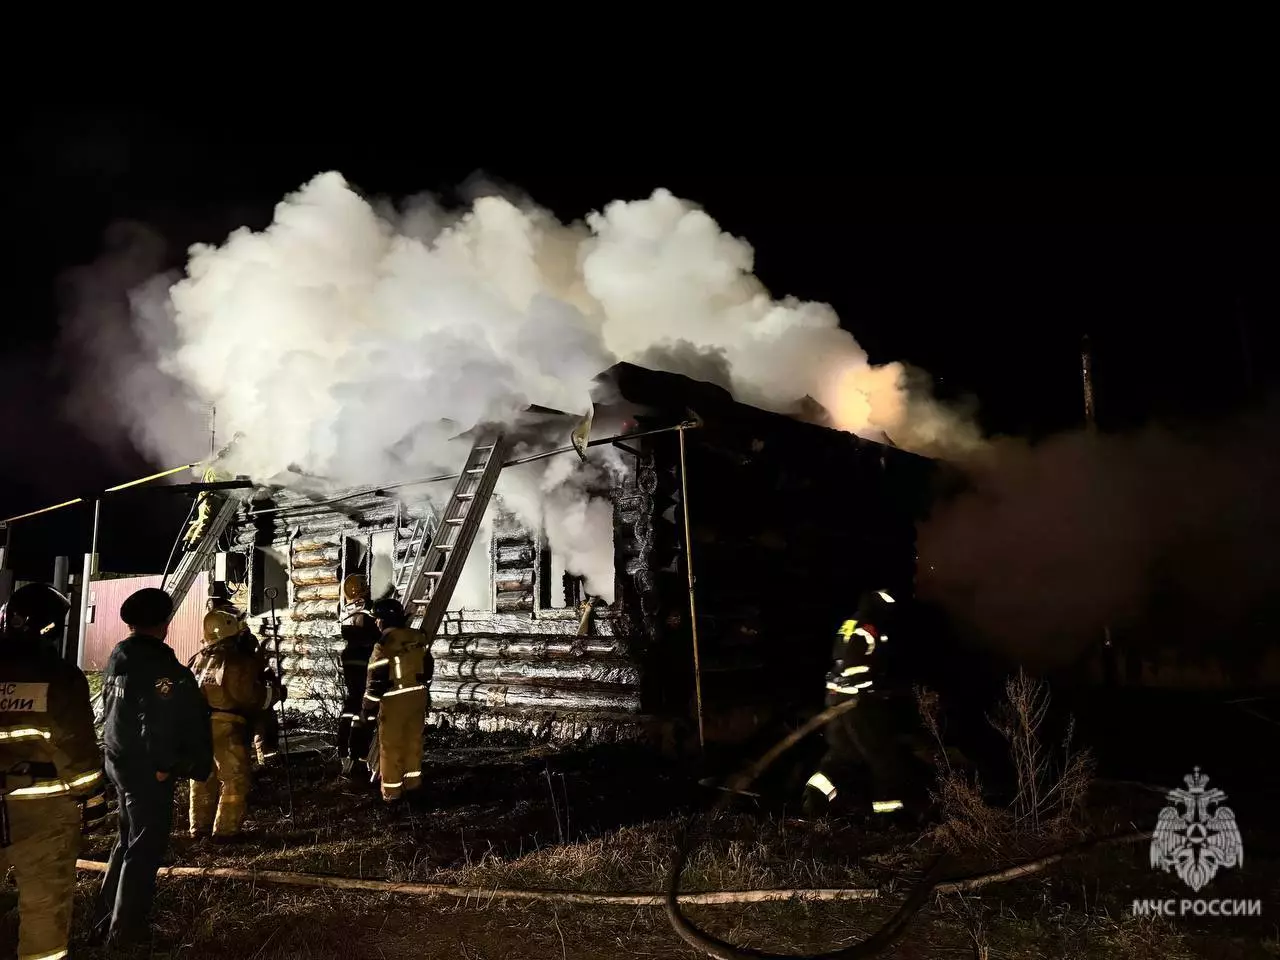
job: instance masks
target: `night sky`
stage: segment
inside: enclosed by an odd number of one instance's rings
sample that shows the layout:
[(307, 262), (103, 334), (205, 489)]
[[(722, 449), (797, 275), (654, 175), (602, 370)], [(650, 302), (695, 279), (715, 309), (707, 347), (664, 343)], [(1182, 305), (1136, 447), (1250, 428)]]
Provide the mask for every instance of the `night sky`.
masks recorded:
[[(1219, 416), (1274, 391), (1278, 381), (1276, 317), (1280, 314), (1278, 184), (1276, 179), (1059, 179), (887, 178), (768, 170), (712, 175), (715, 163), (644, 162), (622, 153), (616, 163), (585, 151), (577, 166), (538, 161), (532, 148), (406, 150), (403, 134), (352, 125), (293, 132), (263, 125), (216, 129), (185, 128), (170, 118), (123, 113), (28, 116), (16, 143), (19, 171), (5, 182), (12, 278), (0, 368), (5, 440), (0, 446), (0, 514), (7, 516), (125, 481), (155, 469), (135, 454), (98, 443), (62, 413), (69, 370), (58, 362), (58, 281), (61, 272), (99, 256), (109, 224), (126, 219), (143, 221), (169, 240), (169, 266), (180, 266), (191, 241), (220, 242), (235, 225), (265, 226), (275, 203), (321, 170), (337, 169), (365, 193), (399, 197), (426, 190), (451, 196), (477, 172), (519, 188), (566, 220), (616, 199), (641, 198), (660, 186), (704, 206), (723, 228), (752, 242), (758, 274), (774, 294), (830, 302), (875, 362), (900, 359), (931, 372), (943, 397), (974, 397), (987, 430), (1036, 437), (1078, 426), (1081, 416), (1079, 349), (1084, 333), (1092, 338), (1099, 422), (1104, 430), (1122, 430), (1145, 422)], [(126, 533), (124, 497), (107, 502), (101, 548), (104, 571), (155, 572), (188, 505), (173, 496), (149, 499), (147, 531)], [(53, 555), (87, 550), (90, 515), (84, 507), (14, 528), (14, 561), (20, 577), (48, 577)]]

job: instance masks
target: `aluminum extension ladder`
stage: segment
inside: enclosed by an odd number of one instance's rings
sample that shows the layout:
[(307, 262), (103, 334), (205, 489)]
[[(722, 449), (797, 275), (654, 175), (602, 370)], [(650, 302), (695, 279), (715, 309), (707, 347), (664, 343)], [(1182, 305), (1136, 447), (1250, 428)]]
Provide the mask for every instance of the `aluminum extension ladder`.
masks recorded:
[[(407, 595), (406, 590), (411, 581), (415, 569), (427, 545), (434, 536), (436, 526), (434, 514), (423, 517), (409, 517), (407, 526), (408, 534), (400, 539), (404, 545), (403, 554), (398, 548), (393, 563), (393, 586), (396, 595), (402, 597)], [(407, 527), (397, 516), (397, 534)]]
[(411, 625), (433, 638), (437, 633), (493, 492), (510, 444), (500, 428), (480, 430), (448, 503), (440, 516), (436, 535), (414, 565), (406, 590), (401, 596)]
[[(222, 535), (238, 513), (243, 497), (243, 491), (232, 489), (225, 492), (220, 508), (212, 516), (195, 549), (183, 553), (175, 570), (165, 578), (162, 589), (172, 597), (174, 613), (178, 610), (199, 575), (206, 570), (218, 549)], [(213, 492), (209, 490), (208, 495), (213, 496)]]

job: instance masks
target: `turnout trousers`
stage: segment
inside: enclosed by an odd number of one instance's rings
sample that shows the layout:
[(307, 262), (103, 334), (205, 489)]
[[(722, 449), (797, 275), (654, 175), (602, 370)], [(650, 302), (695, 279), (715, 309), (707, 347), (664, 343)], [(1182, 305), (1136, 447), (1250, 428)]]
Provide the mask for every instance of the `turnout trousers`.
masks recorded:
[(804, 801), (805, 815), (812, 816), (849, 811), (879, 814), (892, 813), (902, 809), (907, 785), (907, 770), (902, 749), (895, 739), (891, 726), (894, 721), (889, 710), (872, 696), (863, 695), (857, 706), (828, 724), (825, 732), (826, 752), (806, 786)]
[(343, 704), (343, 711), (339, 718), (337, 732), (337, 751), (343, 775), (355, 779), (368, 774), (367, 762), (376, 726), (376, 720), (362, 717), (361, 712), (365, 686), (364, 662), (360, 660), (361, 668), (358, 677), (353, 677), (349, 669), (346, 680), (348, 692)]
[(192, 781), (190, 785), (189, 827), (192, 835), (234, 836), (239, 833), (245, 812), (250, 783), (248, 746), (249, 724), (245, 718), (215, 712), (211, 720), (214, 763), (215, 770), (205, 782)]
[(0, 848), (0, 876), (12, 865), (17, 878), (19, 927), (18, 960), (56, 960), (67, 955), (76, 880), (76, 859), (80, 848), (81, 814), (76, 801), (69, 795), (15, 799), (11, 797), (5, 799), (9, 824), (10, 846)]
[(112, 850), (99, 897), (97, 926), (109, 924), (111, 935), (126, 940), (144, 938), (156, 888), (156, 873), (167, 850), (172, 823), (174, 800), (174, 778), (159, 783), (152, 771), (125, 773), (108, 758), (106, 764), (107, 775), (115, 786), (118, 799), (118, 838)]
[(381, 698), (378, 722), (379, 754), (379, 769), (382, 798), (388, 801), (397, 799), (407, 791), (412, 791), (420, 787), (423, 750), (423, 739), (428, 693), (424, 688), (401, 693), (392, 689)]

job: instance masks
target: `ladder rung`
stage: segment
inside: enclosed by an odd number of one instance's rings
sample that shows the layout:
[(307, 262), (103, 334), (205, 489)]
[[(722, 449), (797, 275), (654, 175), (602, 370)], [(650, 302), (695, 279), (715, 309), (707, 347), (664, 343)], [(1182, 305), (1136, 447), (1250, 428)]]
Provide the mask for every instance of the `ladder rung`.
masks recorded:
[(439, 543), (441, 544), (436, 544), (432, 545), (437, 549), (442, 550), (450, 550), (454, 548), (452, 544)]
[(485, 472), (486, 467), (479, 467), (477, 468), (471, 468), (465, 471), (468, 474), (481, 474)]
[(464, 522), (465, 518), (450, 518), (445, 520), (445, 523), (452, 525), (459, 525)]
[(490, 451), (495, 448), (495, 444), (490, 444), (486, 445), (481, 445), (472, 449), (482, 451)]
[(466, 502), (470, 502), (474, 499), (475, 495), (474, 493), (460, 493), (454, 498), (460, 501)]

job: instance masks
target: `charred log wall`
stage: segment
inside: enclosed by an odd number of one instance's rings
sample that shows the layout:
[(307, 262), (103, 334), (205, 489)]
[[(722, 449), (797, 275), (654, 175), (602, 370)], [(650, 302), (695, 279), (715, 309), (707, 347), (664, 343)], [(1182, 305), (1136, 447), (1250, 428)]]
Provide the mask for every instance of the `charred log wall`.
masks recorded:
[[(641, 666), (632, 652), (637, 646), (629, 632), (629, 622), (611, 610), (600, 611), (585, 636), (579, 637), (580, 610), (549, 610), (537, 602), (543, 553), (538, 537), (498, 508), (491, 558), (493, 608), (488, 611), (449, 612), (431, 649), (435, 664), (428, 724), (481, 731), (519, 730), (550, 739), (615, 741), (650, 736), (652, 724), (640, 715)], [(319, 717), (336, 717), (342, 694), (340, 663), (340, 585), (344, 575), (357, 571), (346, 547), (374, 532), (396, 529), (396, 560), (405, 560), (413, 505), (397, 510), (393, 503), (371, 497), (344, 502), (341, 514), (321, 505), (312, 508), (297, 496), (283, 495), (274, 503), (258, 503), (257, 508), (286, 507), (280, 512), (259, 517), (256, 528), (242, 527), (238, 547), (249, 551), (264, 545), (288, 557), (288, 595), (280, 597), (280, 651), (292, 710)], [(261, 635), (271, 639), (270, 617), (257, 615), (252, 621)]]
[[(917, 476), (928, 462), (898, 462), (907, 455), (828, 430), (762, 416), (714, 419), (685, 435), (705, 723), (709, 739), (740, 740), (780, 716), (820, 706), (833, 631), (854, 611), (860, 591), (882, 587), (909, 596), (914, 585), (916, 496), (925, 489)], [(645, 710), (692, 716), (694, 691), (678, 437), (658, 436), (646, 447), (649, 459), (641, 471), (634, 525), (650, 548), (646, 556), (629, 560), (637, 599), (655, 636), (646, 663)]]
[[(288, 709), (332, 720), (339, 712), (343, 692), (339, 657), (342, 644), (339, 620), (341, 579), (346, 574), (344, 546), (348, 537), (362, 537), (375, 530), (394, 528), (397, 515), (395, 503), (368, 495), (342, 503), (340, 511), (327, 504), (312, 505), (297, 495), (281, 495), (277, 500), (254, 503), (257, 510), (285, 508), (273, 513), (259, 513), (252, 526), (241, 527), (237, 543), (242, 550), (266, 546), (287, 559), (287, 594), (276, 601), (281, 666), (289, 695)], [(268, 611), (257, 608), (250, 622), (257, 633), (274, 648), (274, 633)]]

